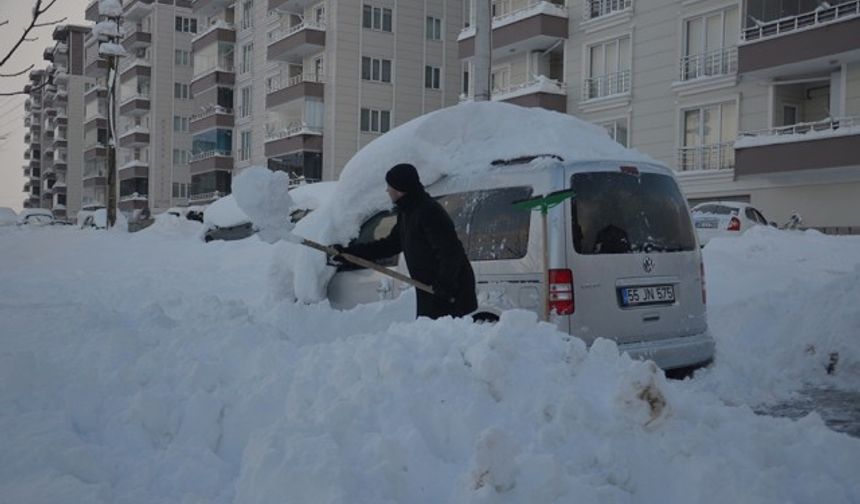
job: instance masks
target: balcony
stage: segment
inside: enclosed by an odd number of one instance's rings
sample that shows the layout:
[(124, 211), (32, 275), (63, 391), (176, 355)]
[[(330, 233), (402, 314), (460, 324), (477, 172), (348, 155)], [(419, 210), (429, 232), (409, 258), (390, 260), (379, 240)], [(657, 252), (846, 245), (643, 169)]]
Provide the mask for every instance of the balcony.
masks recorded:
[(217, 127), (230, 128), (234, 127), (234, 117), (232, 109), (219, 106), (210, 106), (200, 113), (192, 115), (190, 119), (190, 132), (193, 134)]
[(235, 0), (192, 0), (191, 7), (195, 15), (199, 17), (205, 17), (212, 16), (223, 10), (230, 5), (234, 3)]
[(284, 61), (298, 64), (302, 62), (305, 57), (321, 51), (325, 48), (325, 25), (307, 21), (284, 30), (278, 29), (268, 32), (268, 39), (267, 58), (271, 61)]
[(107, 76), (108, 65), (107, 61), (101, 58), (97, 58), (87, 64), (84, 72), (87, 77), (96, 78), (102, 78)]
[(120, 76), (120, 80), (123, 84), (133, 78), (147, 77), (147, 78), (151, 77), (152, 70), (150, 61), (146, 58), (135, 58), (130, 60), (128, 64), (121, 69)]
[(189, 160), (189, 169), (192, 174), (202, 173), (206, 172), (219, 170), (226, 171), (232, 170), (233, 166), (233, 160), (232, 153), (228, 151), (214, 150), (210, 150), (193, 155)]
[(218, 86), (228, 86), (232, 87), (235, 83), (235, 76), (233, 62), (228, 59), (222, 58), (202, 66), (201, 70), (193, 76), (191, 83), (191, 94), (195, 96), (208, 89)]
[[(495, 16), (492, 23), (493, 27), (492, 42), (493, 56), (497, 58), (510, 56), (520, 53), (547, 49), (556, 43), (560, 39), (568, 39), (568, 13), (565, 7), (548, 1), (533, 2), (523, 8), (503, 15)], [(459, 58), (464, 59), (474, 57), (475, 31), (474, 27), (470, 27), (463, 30), (458, 37), (459, 45)]]
[[(107, 174), (107, 169), (103, 166), (99, 166), (85, 165), (83, 172), (82, 178), (86, 186), (90, 186), (99, 184), (103, 184), (106, 182)], [(88, 180), (91, 183), (86, 184)]]
[(632, 12), (632, 0), (585, 0), (583, 3), (583, 25), (595, 24), (599, 21), (620, 17)]
[(594, 100), (603, 99), (620, 96), (629, 96), (631, 87), (631, 74), (630, 70), (624, 70), (619, 72), (588, 78), (583, 82), (582, 97), (583, 100)]
[(322, 146), (323, 132), (321, 128), (310, 126), (304, 123), (296, 122), (287, 124), (276, 123), (267, 125), (265, 144), (265, 153), (266, 157), (275, 157), (298, 151), (322, 151)]
[(137, 49), (143, 49), (150, 46), (152, 41), (152, 34), (144, 31), (135, 31), (125, 36), (122, 42), (122, 46), (130, 53), (134, 53)]
[(220, 42), (235, 43), (236, 37), (235, 25), (219, 19), (199, 33), (192, 39), (192, 48), (195, 53), (199, 53), (201, 49), (215, 43)]
[(188, 198), (189, 204), (202, 204), (211, 202), (226, 195), (227, 194), (220, 191), (212, 191), (210, 192), (201, 193), (195, 194), (189, 194)]
[(138, 21), (152, 12), (152, 5), (155, 0), (131, 0), (124, 3), (124, 16), (126, 21)]
[(317, 3), (317, 0), (268, 0), (268, 10), (278, 12), (297, 12), (302, 13), (309, 7)]
[[(93, 210), (105, 207), (105, 198), (102, 194), (101, 196), (86, 196), (82, 197), (82, 210)], [(105, 192), (106, 186), (105, 188), (103, 183), (101, 186), (93, 187), (92, 188), (91, 192)]]
[(678, 152), (678, 170), (683, 171), (715, 170), (726, 169), (732, 169), (735, 165), (735, 158), (733, 146), (733, 142), (723, 142), (725, 143), (684, 147), (680, 148)]
[(286, 79), (272, 86), (266, 97), (266, 108), (273, 108), (290, 102), (294, 100), (309, 97), (313, 97), (323, 99), (324, 95), (324, 77), (316, 75), (306, 75), (302, 74)]
[(860, 61), (860, 11), (860, 0), (854, 0), (833, 6), (821, 7), (814, 11), (759, 24), (744, 30), (742, 34), (743, 41), (739, 48), (738, 57), (739, 72), (765, 78), (770, 78), (787, 75), (824, 71), (833, 66), (833, 61)]
[(149, 113), (151, 105), (149, 94), (145, 94), (141, 93), (124, 99), (120, 104), (119, 109), (120, 116), (141, 116)]
[(149, 166), (147, 162), (139, 159), (130, 159), (118, 167), (119, 173), (119, 180), (124, 180), (130, 178), (149, 177)]
[(103, 159), (107, 157), (107, 150), (105, 146), (100, 144), (99, 144), (89, 146), (84, 148), (84, 160)]
[(830, 118), (820, 121), (808, 123), (802, 123), (765, 130), (742, 133), (734, 145), (737, 161), (735, 169), (735, 176), (768, 174), (781, 172), (852, 166), (856, 166), (860, 157), (860, 117), (848, 117), (846, 118)]
[(43, 52), (43, 59), (47, 61), (52, 62), (54, 61), (54, 56), (53, 47), (46, 47)]
[(119, 136), (119, 146), (123, 148), (139, 148), (149, 146), (150, 136), (148, 128), (141, 126), (135, 126), (128, 129)]
[(506, 88), (492, 90), (491, 96), (494, 101), (502, 101), (526, 107), (538, 107), (556, 111), (566, 114), (567, 93), (565, 84), (558, 80), (554, 80), (544, 76), (538, 76), (537, 78), (526, 82), (510, 86)]

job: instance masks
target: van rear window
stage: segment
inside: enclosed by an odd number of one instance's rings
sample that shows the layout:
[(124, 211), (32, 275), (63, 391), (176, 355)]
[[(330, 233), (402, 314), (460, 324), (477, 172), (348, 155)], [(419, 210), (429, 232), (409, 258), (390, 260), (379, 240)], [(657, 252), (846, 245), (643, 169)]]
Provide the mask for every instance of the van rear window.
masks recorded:
[(453, 220), (458, 235), (471, 261), (509, 260), (522, 258), (526, 255), (528, 246), (530, 213), (516, 208), (511, 204), (515, 201), (529, 198), (532, 192), (532, 188), (523, 186), (466, 192), (446, 195), (438, 198), (439, 203), (444, 207)]
[(693, 229), (684, 199), (677, 185), (670, 176), (643, 172), (638, 176), (617, 172), (592, 172), (572, 175), (571, 185), (575, 195), (571, 201), (572, 215), (572, 236), (576, 252), (580, 254), (614, 254), (648, 252), (670, 252), (695, 250), (696, 242)]

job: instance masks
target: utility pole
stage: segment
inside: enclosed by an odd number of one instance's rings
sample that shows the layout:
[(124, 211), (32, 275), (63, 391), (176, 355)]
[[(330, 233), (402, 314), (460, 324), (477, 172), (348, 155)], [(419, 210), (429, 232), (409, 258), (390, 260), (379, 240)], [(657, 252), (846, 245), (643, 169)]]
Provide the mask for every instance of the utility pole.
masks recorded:
[(473, 0), (475, 23), (475, 32), (474, 75), (474, 101), (489, 101), (491, 97), (491, 88), (492, 42), (492, 0)]

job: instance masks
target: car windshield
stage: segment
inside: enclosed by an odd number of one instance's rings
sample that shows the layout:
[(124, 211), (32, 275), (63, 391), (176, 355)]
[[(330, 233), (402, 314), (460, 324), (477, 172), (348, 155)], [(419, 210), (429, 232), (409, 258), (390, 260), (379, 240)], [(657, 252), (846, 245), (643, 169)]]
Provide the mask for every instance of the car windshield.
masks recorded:
[(574, 174), (571, 180), (571, 186), (575, 194), (571, 201), (572, 215), (572, 236), (576, 252), (580, 254), (613, 254), (647, 252), (667, 252), (688, 251), (696, 249), (696, 240), (685, 201), (677, 185), (670, 176), (651, 173), (642, 173), (634, 175), (618, 172), (593, 172)]

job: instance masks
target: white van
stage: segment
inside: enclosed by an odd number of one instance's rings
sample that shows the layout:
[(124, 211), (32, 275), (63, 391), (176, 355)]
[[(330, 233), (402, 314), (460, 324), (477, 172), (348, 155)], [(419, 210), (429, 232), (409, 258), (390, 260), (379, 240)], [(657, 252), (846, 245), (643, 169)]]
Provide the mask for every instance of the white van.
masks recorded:
[[(540, 213), (516, 209), (512, 202), (571, 189), (575, 196), (549, 211), (549, 253), (552, 321), (563, 331), (591, 342), (600, 337), (611, 339), (634, 358), (652, 359), (665, 370), (705, 364), (713, 358), (714, 344), (706, 322), (704, 269), (688, 207), (671, 170), (656, 164), (605, 161), (564, 162), (556, 156), (540, 156), (465, 174), (448, 175), (426, 188), (450, 213), (476, 273), (479, 307), (473, 316), (476, 320), (496, 320), (503, 310), (518, 308), (543, 313), (543, 239)], [(410, 287), (370, 270), (343, 265), (328, 285), (328, 298), (335, 308), (349, 308), (357, 304), (393, 298)], [(364, 222), (356, 242), (369, 241), (387, 236), (397, 219), (392, 212), (380, 212)], [(379, 262), (406, 273), (402, 255)]]

